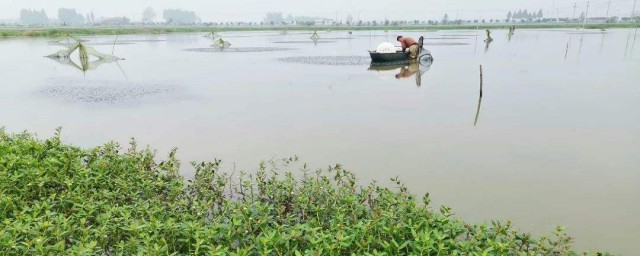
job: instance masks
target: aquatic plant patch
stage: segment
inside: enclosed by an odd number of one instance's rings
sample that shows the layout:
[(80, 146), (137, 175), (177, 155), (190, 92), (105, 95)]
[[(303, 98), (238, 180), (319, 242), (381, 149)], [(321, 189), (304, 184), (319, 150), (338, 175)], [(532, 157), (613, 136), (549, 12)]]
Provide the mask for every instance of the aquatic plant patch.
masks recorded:
[(137, 103), (143, 100), (161, 97), (165, 100), (168, 98), (178, 98), (179, 94), (179, 88), (171, 84), (153, 83), (137, 83), (125, 81), (109, 80), (86, 80), (64, 79), (55, 79), (50, 81), (50, 85), (41, 88), (35, 92), (37, 95), (63, 102), (96, 105), (117, 105)]
[(297, 157), (260, 163), (256, 171), (250, 174), (242, 172), (225, 172), (221, 160), (191, 163), (195, 171), (195, 179), (186, 181), (179, 175), (181, 164), (174, 149), (164, 160), (159, 161), (151, 148), (139, 149), (134, 139), (126, 149), (115, 143), (87, 149), (63, 143), (59, 129), (54, 137), (41, 141), (29, 133), (9, 134), (0, 129), (0, 247), (3, 255), (579, 255), (571, 250), (571, 240), (560, 227), (548, 236), (536, 237), (513, 228), (512, 223), (495, 221), (485, 224), (471, 224), (458, 219), (449, 207), (432, 208), (429, 194), (415, 196), (396, 178), (391, 180), (394, 185), (387, 187), (374, 183), (364, 186), (358, 185), (354, 174), (337, 165), (321, 170), (313, 170), (304, 165), (291, 172)]

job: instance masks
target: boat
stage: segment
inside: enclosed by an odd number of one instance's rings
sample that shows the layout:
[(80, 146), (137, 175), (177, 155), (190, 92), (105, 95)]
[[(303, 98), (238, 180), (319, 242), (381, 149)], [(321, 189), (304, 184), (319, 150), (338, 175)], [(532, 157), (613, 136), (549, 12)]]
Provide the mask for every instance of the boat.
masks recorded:
[[(373, 63), (378, 64), (401, 63), (406, 63), (410, 62), (409, 52), (398, 51), (389, 53), (381, 53), (374, 51), (369, 51), (370, 56)], [(420, 36), (418, 43), (419, 50), (418, 57), (419, 62), (429, 62), (433, 61), (433, 58), (428, 50), (424, 49), (423, 46), (424, 37)]]

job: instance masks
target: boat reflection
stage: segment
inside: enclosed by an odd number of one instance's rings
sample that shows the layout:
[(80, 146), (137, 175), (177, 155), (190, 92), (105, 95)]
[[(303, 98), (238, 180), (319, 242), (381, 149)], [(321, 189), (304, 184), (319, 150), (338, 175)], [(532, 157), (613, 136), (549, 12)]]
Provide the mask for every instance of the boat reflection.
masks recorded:
[(422, 83), (422, 75), (430, 69), (431, 62), (425, 63), (412, 62), (410, 63), (405, 63), (383, 64), (371, 64), (368, 70), (372, 71), (376, 71), (382, 73), (393, 73), (395, 79), (407, 79), (415, 77), (416, 86), (420, 87)]

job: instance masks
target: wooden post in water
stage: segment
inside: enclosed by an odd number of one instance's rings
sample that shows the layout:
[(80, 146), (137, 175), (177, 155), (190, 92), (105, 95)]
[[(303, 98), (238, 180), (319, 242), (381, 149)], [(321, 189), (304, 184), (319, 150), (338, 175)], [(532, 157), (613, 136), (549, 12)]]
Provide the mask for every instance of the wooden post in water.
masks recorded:
[(479, 117), (481, 106), (483, 91), (482, 93), (483, 85), (483, 78), (482, 65), (480, 65), (480, 94), (478, 100), (477, 110), (474, 122), (474, 127), (477, 125)]
[(482, 65), (480, 65), (480, 97), (484, 96), (483, 95), (483, 76)]

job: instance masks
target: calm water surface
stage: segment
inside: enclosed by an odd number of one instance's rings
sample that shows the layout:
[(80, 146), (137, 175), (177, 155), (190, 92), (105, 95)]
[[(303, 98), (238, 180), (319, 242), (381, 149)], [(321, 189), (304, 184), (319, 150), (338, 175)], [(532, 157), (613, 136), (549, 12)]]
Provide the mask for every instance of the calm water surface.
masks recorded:
[[(201, 34), (156, 36), (121, 36), (114, 50), (109, 44), (115, 37), (88, 37), (98, 50), (127, 59), (116, 63), (96, 64), (86, 73), (71, 64), (61, 64), (43, 57), (62, 48), (43, 39), (13, 39), (0, 41), (0, 78), (0, 124), (10, 131), (28, 130), (49, 137), (57, 126), (63, 126), (65, 142), (91, 147), (113, 140), (125, 143), (131, 136), (165, 154), (176, 145), (183, 161), (220, 159), (251, 172), (260, 160), (296, 155), (317, 168), (340, 162), (358, 174), (363, 183), (376, 179), (385, 185), (390, 177), (400, 176), (415, 193), (430, 192), (435, 203), (450, 205), (465, 220), (480, 222), (492, 219), (510, 219), (529, 232), (550, 232), (555, 225), (564, 225), (576, 239), (579, 250), (605, 249), (631, 256), (640, 250), (635, 240), (640, 234), (640, 43), (633, 30), (584, 31), (568, 30), (518, 30), (509, 41), (506, 31), (493, 31), (494, 42), (487, 48), (479, 31), (401, 32), (407, 36), (423, 35), (436, 61), (428, 68), (368, 68), (366, 51), (396, 36), (399, 32), (356, 32), (349, 40), (346, 32), (320, 32), (321, 41), (314, 45), (309, 34), (293, 33), (284, 37), (277, 32), (223, 33), (236, 52), (208, 52), (184, 50), (209, 47), (212, 42)], [(484, 68), (484, 95), (478, 115), (479, 64)], [(407, 78), (395, 79), (400, 72)]]

